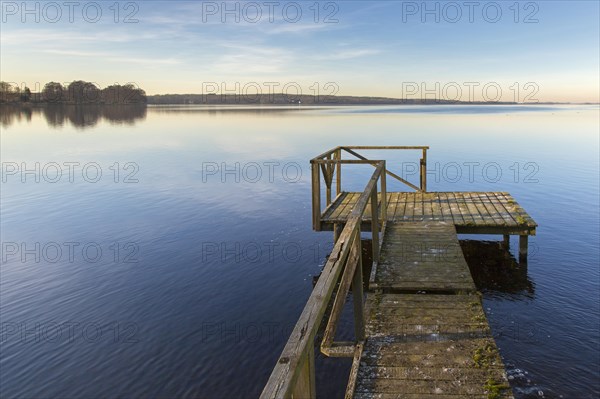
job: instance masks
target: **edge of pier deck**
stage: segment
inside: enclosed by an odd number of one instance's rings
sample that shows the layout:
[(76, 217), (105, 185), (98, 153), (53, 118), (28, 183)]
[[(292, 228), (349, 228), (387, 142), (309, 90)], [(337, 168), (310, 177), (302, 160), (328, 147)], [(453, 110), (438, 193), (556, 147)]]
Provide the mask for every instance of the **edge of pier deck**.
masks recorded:
[[(446, 221), (454, 224), (459, 234), (484, 234), (535, 235), (537, 226), (535, 222), (510, 194), (506, 192), (387, 192), (387, 220), (391, 222)], [(320, 220), (320, 230), (333, 231), (336, 224), (344, 224), (360, 195), (356, 192), (341, 192), (322, 213)], [(371, 217), (370, 213), (366, 214), (365, 220), (367, 229)], [(378, 201), (381, 201), (381, 195), (378, 195)]]

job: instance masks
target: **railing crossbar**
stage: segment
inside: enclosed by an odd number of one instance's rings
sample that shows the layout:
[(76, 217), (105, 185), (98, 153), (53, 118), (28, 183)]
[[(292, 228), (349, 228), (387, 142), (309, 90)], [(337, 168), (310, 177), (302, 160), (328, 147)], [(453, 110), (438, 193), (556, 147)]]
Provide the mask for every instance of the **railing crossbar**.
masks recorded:
[[(421, 189), (415, 185), (406, 180), (394, 173), (388, 170), (386, 170), (386, 174), (391, 176), (402, 183), (417, 191), (421, 191)], [(346, 147), (342, 147), (345, 151), (355, 156), (360, 159), (365, 161), (369, 161), (371, 164), (375, 165), (377, 161), (372, 161), (358, 153)]]

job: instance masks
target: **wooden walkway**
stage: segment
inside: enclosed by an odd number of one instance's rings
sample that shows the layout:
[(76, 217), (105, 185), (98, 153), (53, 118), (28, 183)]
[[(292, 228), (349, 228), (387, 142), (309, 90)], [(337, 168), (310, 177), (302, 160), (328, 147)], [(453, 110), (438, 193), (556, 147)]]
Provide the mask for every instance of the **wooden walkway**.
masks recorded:
[(512, 398), (507, 378), (467, 264), (462, 255), (454, 226), (446, 221), (388, 223), (379, 262), (372, 274), (366, 307), (366, 339), (359, 357), (355, 359), (346, 397), (363, 398)]
[[(387, 197), (387, 221), (445, 221), (453, 223), (459, 233), (527, 235), (534, 235), (537, 225), (533, 220), (508, 192), (388, 192)], [(345, 223), (350, 213), (354, 207), (361, 193), (351, 192), (342, 192), (333, 201), (323, 213), (321, 220), (323, 230), (332, 230), (334, 225)], [(368, 211), (365, 216), (365, 221), (370, 220), (371, 216)], [(381, 193), (377, 198), (381, 202)]]

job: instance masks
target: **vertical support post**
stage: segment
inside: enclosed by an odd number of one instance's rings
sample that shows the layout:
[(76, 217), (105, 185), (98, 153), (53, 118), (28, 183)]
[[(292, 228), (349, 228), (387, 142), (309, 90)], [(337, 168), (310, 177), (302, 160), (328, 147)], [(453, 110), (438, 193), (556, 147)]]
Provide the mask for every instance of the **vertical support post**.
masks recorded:
[(422, 152), (422, 157), (420, 161), (420, 187), (422, 192), (427, 192), (427, 149), (423, 149)]
[[(332, 197), (331, 185), (332, 183), (331, 179), (334, 166), (332, 163), (329, 162), (324, 164), (324, 170), (326, 189), (326, 204), (328, 207), (331, 203)], [(327, 156), (326, 160), (331, 161), (331, 155), (330, 155), (328, 156)]]
[[(312, 344), (307, 349), (307, 350), (301, 371), (296, 381), (292, 395), (294, 399), (312, 399), (316, 398), (315, 370), (314, 357), (314, 344)], [(312, 343), (313, 339), (309, 340)]]
[(381, 193), (381, 214), (382, 224), (386, 223), (387, 217), (387, 192), (386, 175), (387, 173), (385, 161), (384, 159), (384, 165), (381, 176), (380, 175)]
[(503, 239), (502, 248), (506, 250), (509, 250), (510, 248), (510, 235), (505, 234), (504, 236), (503, 234)]
[(378, 211), (377, 190), (375, 189), (371, 194), (371, 222), (372, 244), (373, 262), (378, 264), (379, 260), (379, 230)]
[(335, 223), (333, 227), (334, 239), (334, 246), (335, 244), (339, 238), (345, 226), (345, 224), (343, 223)]
[[(336, 165), (336, 195), (338, 195), (342, 192), (341, 187), (341, 166), (342, 166), (340, 162), (339, 161)], [(336, 159), (341, 162), (341, 149), (336, 150)]]
[(355, 336), (357, 341), (363, 341), (365, 338), (365, 323), (364, 310), (363, 287), (362, 258), (362, 249), (360, 233), (360, 229), (358, 229), (354, 240), (353, 245), (357, 245), (358, 261), (354, 274), (352, 284), (354, 312), (354, 322)]
[(527, 263), (528, 249), (528, 235), (520, 235), (519, 238), (519, 262), (523, 263)]
[(311, 163), (312, 185), (312, 197), (313, 229), (316, 231), (321, 231), (321, 209), (320, 176), (320, 165), (317, 163)]

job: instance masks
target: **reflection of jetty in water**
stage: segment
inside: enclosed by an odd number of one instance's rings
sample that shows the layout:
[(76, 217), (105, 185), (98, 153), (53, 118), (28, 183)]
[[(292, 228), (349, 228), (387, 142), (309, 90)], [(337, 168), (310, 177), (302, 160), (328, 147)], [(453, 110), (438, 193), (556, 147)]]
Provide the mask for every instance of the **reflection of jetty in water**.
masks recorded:
[(533, 297), (534, 293), (534, 284), (527, 276), (527, 262), (519, 263), (506, 247), (496, 241), (460, 240), (462, 251), (467, 262), (472, 276), (478, 289), (483, 292), (509, 294), (529, 297)]
[(86, 128), (96, 126), (100, 121), (104, 120), (112, 124), (123, 124), (132, 125), (141, 120), (146, 119), (146, 105), (141, 104), (121, 105), (72, 105), (50, 104), (41, 106), (26, 106), (4, 105), (0, 106), (0, 123), (2, 127), (9, 127), (14, 123), (22, 120), (31, 121), (33, 116), (43, 116), (50, 127), (58, 128), (70, 124), (78, 128)]

